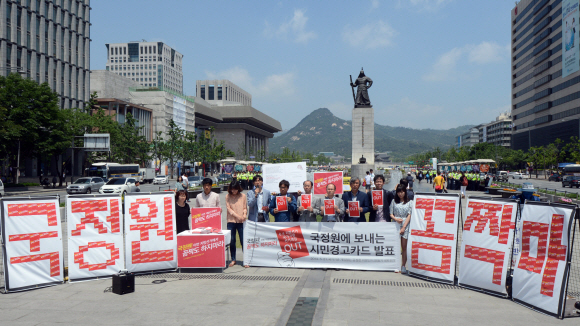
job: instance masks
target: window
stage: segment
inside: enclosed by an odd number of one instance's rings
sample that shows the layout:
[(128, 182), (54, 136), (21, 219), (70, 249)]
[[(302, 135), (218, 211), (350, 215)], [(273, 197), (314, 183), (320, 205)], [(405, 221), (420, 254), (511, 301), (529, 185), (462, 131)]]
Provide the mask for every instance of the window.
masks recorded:
[(7, 19), (6, 20), (7, 24), (6, 37), (8, 41), (11, 41), (11, 15), (12, 9), (11, 11), (12, 5), (11, 3), (7, 3), (6, 6), (6, 15)]
[(11, 52), (12, 46), (11, 44), (7, 44), (6, 47), (6, 57), (7, 57), (6, 61), (6, 65), (7, 67), (11, 67)]

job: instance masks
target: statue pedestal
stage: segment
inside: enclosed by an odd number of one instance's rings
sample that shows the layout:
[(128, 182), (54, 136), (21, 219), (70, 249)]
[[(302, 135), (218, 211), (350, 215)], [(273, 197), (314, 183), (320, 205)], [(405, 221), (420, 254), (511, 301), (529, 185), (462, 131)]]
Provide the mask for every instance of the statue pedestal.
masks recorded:
[(367, 164), (374, 165), (375, 152), (374, 147), (374, 111), (372, 107), (355, 107), (352, 112), (352, 166), (359, 164), (359, 159), (364, 156)]
[(363, 164), (357, 163), (359, 164), (352, 164), (351, 167), (351, 178), (358, 177), (361, 181), (361, 186), (360, 184), (361, 189), (364, 189), (362, 185), (363, 185), (364, 179), (366, 176), (366, 172), (371, 170), (371, 169), (375, 170), (375, 165), (373, 164)]

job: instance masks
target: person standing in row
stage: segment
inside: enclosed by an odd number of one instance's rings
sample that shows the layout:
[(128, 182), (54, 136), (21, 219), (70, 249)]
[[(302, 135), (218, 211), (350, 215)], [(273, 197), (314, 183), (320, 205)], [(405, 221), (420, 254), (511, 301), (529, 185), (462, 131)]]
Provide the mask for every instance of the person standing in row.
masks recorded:
[[(326, 193), (324, 198), (320, 198), (316, 201), (315, 206), (321, 213), (323, 216), (322, 222), (342, 222), (344, 215), (345, 211), (344, 202), (342, 199), (335, 197), (335, 192), (336, 188), (335, 184), (329, 183), (326, 187)], [(325, 206), (324, 200), (330, 200), (331, 198), (334, 202), (334, 214), (325, 214), (324, 204)]]
[(246, 195), (242, 193), (242, 187), (238, 181), (232, 181), (228, 188), (228, 194), (226, 194), (227, 222), (227, 229), (231, 231), (230, 249), (231, 255), (231, 262), (229, 265), (230, 268), (236, 264), (236, 230), (239, 235), (239, 239), (242, 246), (242, 252), (243, 250), (243, 224), (247, 217), (247, 202)]
[(211, 191), (213, 181), (209, 178), (205, 178), (202, 180), (203, 192), (197, 195), (196, 199), (196, 203), (197, 207), (220, 207), (220, 199), (217, 193)]
[(190, 208), (186, 201), (187, 196), (184, 190), (178, 190), (175, 195), (175, 205), (176, 227), (176, 233), (178, 234), (182, 232), (190, 229), (189, 218), (191, 213)]
[(382, 191), (382, 199), (383, 201), (381, 206), (377, 205), (374, 205), (372, 198), (372, 190), (368, 195), (368, 199), (371, 205), (369, 216), (369, 222), (391, 222), (392, 220), (390, 216), (390, 204), (394, 198), (393, 192), (388, 191), (383, 188), (385, 180), (383, 175), (378, 175), (374, 177), (375, 191)]
[[(342, 199), (343, 200), (346, 213), (348, 216), (345, 221), (348, 222), (366, 222), (365, 214), (369, 211), (370, 203), (369, 205), (367, 194), (359, 191), (360, 184), (360, 180), (357, 176), (353, 178), (351, 178), (350, 183), (351, 191), (343, 194)], [(359, 211), (360, 217), (350, 217), (348, 206), (348, 202), (356, 201), (359, 202)]]
[(269, 222), (269, 212), (268, 208), (270, 204), (271, 198), (271, 194), (269, 190), (263, 188), (263, 179), (261, 175), (257, 175), (253, 177), (254, 189), (247, 192), (247, 202), (249, 211), (248, 215), (248, 219), (255, 222)]
[(281, 180), (279, 183), (279, 188), (280, 192), (278, 196), (286, 197), (287, 205), (289, 210), (280, 212), (277, 208), (277, 200), (271, 200), (269, 208), (270, 212), (275, 218), (275, 222), (290, 222), (292, 219), (292, 214), (296, 212), (297, 208), (296, 202), (288, 192), (290, 185), (287, 180)]
[(297, 204), (298, 206), (297, 211), (299, 215), (298, 222), (317, 222), (317, 217), (320, 213), (319, 209), (314, 207), (314, 203), (315, 199), (312, 193), (313, 183), (309, 180), (303, 181), (304, 195), (310, 195), (311, 201), (309, 207), (302, 207), (302, 192), (298, 190), (298, 195)]
[(413, 204), (413, 202), (408, 199), (406, 188), (402, 185), (398, 185), (396, 189), (396, 194), (390, 205), (390, 217), (399, 224), (400, 228), (399, 232), (401, 240), (402, 264), (401, 271), (406, 274), (407, 271), (405, 266), (407, 259), (407, 242), (409, 230), (409, 226)]

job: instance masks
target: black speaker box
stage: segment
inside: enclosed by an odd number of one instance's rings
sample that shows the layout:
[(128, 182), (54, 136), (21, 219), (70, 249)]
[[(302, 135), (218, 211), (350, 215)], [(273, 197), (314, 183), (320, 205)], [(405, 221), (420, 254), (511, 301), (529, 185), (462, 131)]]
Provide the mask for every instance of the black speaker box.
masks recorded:
[(120, 295), (128, 293), (133, 293), (135, 289), (135, 275), (132, 273), (128, 273), (124, 274), (114, 274), (112, 278), (112, 292)]

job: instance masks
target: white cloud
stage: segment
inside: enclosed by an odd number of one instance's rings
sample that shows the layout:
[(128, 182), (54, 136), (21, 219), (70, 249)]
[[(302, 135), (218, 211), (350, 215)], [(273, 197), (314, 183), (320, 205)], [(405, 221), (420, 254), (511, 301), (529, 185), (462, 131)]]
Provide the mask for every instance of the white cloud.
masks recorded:
[(306, 30), (306, 25), (309, 18), (306, 16), (304, 11), (299, 9), (295, 9), (293, 17), (289, 21), (282, 23), (278, 29), (274, 30), (267, 21), (266, 23), (266, 27), (264, 31), (264, 35), (271, 37), (275, 36), (284, 39), (289, 38), (293, 39), (296, 43), (306, 43), (311, 40), (317, 37), (316, 33)]
[[(424, 75), (422, 80), (429, 81), (445, 81), (471, 78), (466, 74), (455, 69), (459, 65), (468, 65), (469, 63), (481, 65), (486, 64), (502, 62), (509, 59), (510, 51), (509, 45), (503, 46), (493, 42), (483, 42), (477, 45), (466, 45), (462, 47), (454, 48), (440, 56), (433, 66), (430, 72)], [(467, 61), (463, 60), (467, 57)]]
[(357, 29), (352, 28), (350, 25), (345, 26), (343, 33), (343, 40), (350, 45), (356, 47), (369, 49), (373, 49), (381, 47), (386, 47), (392, 45), (393, 38), (397, 33), (389, 24), (382, 21), (376, 21), (378, 22), (370, 23)]
[(295, 92), (295, 87), (294, 85), (295, 77), (294, 73), (290, 72), (270, 75), (266, 77), (261, 81), (255, 81), (254, 79), (246, 69), (239, 67), (232, 67), (234, 68), (219, 72), (206, 72), (207, 78), (210, 79), (228, 79), (251, 94), (253, 98), (279, 98), (293, 95)]
[(371, 7), (372, 9), (376, 9), (379, 8), (380, 4), (379, 0), (371, 0)]

